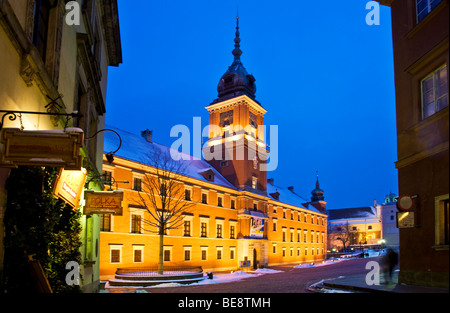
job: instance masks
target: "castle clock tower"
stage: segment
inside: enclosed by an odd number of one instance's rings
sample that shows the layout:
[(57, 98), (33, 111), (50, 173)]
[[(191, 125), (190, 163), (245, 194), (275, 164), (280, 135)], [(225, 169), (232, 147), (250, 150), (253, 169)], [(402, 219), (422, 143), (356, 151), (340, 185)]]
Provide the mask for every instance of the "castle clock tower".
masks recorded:
[(262, 127), (264, 123), (264, 114), (267, 112), (255, 98), (256, 89), (255, 78), (247, 72), (240, 59), (242, 52), (240, 48), (239, 17), (237, 17), (237, 22), (234, 54), (234, 60), (232, 64), (221, 78), (218, 85), (218, 98), (205, 108), (209, 111), (209, 137), (208, 146), (203, 149), (206, 160), (227, 179), (239, 189), (265, 194), (267, 179), (265, 168), (267, 157), (267, 152), (264, 140), (264, 132)]

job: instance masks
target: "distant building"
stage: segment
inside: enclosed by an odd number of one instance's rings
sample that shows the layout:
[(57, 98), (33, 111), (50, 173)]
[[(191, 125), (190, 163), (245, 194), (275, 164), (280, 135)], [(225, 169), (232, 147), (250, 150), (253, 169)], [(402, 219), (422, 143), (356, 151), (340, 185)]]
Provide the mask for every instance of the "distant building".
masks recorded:
[(448, 99), (449, 77), (448, 71), (449, 59), (449, 0), (378, 0), (391, 8), (396, 98), (398, 158), (395, 166), (398, 170), (399, 196), (416, 196), (410, 215), (414, 214), (414, 225), (410, 224), (405, 228), (400, 228), (400, 264), (399, 283), (449, 287), (449, 114)]
[(382, 232), (382, 238), (386, 246), (394, 247), (394, 249), (398, 249), (399, 243), (399, 230), (397, 226), (397, 219), (396, 214), (398, 211), (396, 205), (397, 199), (397, 195), (391, 192), (385, 196), (384, 203), (380, 205), (376, 204), (381, 208)]
[(328, 216), (328, 250), (333, 250), (334, 249), (340, 251), (344, 249), (347, 250), (351, 248), (356, 249), (375, 247), (380, 245), (380, 241), (382, 238), (382, 232), (381, 213), (380, 206), (374, 205), (375, 206), (335, 209), (327, 210)]

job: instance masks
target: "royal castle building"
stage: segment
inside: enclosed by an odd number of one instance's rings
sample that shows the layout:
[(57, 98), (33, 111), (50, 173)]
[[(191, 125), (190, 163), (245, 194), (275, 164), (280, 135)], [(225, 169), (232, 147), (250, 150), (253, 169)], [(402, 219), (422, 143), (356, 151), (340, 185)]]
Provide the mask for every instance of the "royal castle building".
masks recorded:
[[(152, 141), (152, 132), (147, 130), (138, 135), (113, 127), (109, 127), (120, 135), (122, 142), (120, 150), (112, 156), (104, 154), (103, 174), (113, 190), (121, 190), (124, 194), (121, 214), (103, 214), (101, 218), (100, 253), (100, 269), (103, 280), (113, 276), (118, 268), (157, 267), (161, 250), (164, 266), (201, 266), (204, 271), (219, 270), (233, 270), (245, 267), (256, 268), (288, 263), (318, 262), (326, 258), (327, 218), (323, 193), (318, 183), (312, 193), (311, 201), (307, 202), (295, 193), (293, 187), (283, 188), (276, 185), (274, 180), (267, 177), (266, 162), (268, 153), (263, 135), (257, 128), (264, 125), (264, 116), (267, 112), (255, 98), (256, 89), (254, 76), (248, 73), (241, 61), (241, 55), (238, 18), (233, 63), (220, 79), (218, 86), (218, 97), (207, 108), (210, 119), (210, 139), (203, 149), (205, 159), (200, 159), (177, 151)], [(159, 190), (153, 208), (141, 200), (152, 192), (149, 185), (162, 177), (167, 181), (173, 181), (179, 192), (170, 196), (175, 200), (186, 205), (186, 209), (178, 212), (178, 216), (168, 223), (174, 227), (166, 227), (162, 235), (154, 221), (157, 213), (169, 209), (165, 208), (169, 189)], [(173, 163), (177, 165), (176, 175), (162, 174), (156, 162), (171, 154)], [(105, 133), (105, 153), (117, 148), (117, 137)]]

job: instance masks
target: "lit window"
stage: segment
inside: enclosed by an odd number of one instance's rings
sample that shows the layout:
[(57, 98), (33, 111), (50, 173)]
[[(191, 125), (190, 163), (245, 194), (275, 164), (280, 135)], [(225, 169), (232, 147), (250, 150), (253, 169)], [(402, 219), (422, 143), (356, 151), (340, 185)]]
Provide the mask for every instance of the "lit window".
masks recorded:
[(417, 23), (418, 23), (436, 7), (441, 1), (442, 0), (416, 0), (416, 11)]
[(448, 106), (448, 81), (447, 66), (445, 65), (438, 69), (429, 75), (421, 81), (422, 109), (422, 119), (425, 119)]
[(201, 222), (201, 237), (207, 237), (207, 222)]
[(184, 223), (184, 236), (188, 236), (187, 237), (191, 236), (191, 221), (189, 220), (185, 220)]
[(101, 224), (100, 229), (101, 231), (105, 231), (110, 232), (111, 230), (111, 214), (102, 214), (101, 217)]
[(231, 225), (230, 228), (230, 239), (235, 239), (235, 227), (236, 229), (235, 225)]
[(141, 233), (141, 216), (139, 215), (132, 214), (131, 217), (131, 233)]
[(223, 225), (221, 224), (217, 224), (216, 226), (216, 230), (217, 238), (222, 238), (222, 233)]

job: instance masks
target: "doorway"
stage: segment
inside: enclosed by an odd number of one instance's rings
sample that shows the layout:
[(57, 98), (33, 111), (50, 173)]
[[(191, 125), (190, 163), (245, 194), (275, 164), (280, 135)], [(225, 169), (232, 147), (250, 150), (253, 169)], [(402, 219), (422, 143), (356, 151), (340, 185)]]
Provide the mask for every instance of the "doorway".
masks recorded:
[(257, 251), (254, 247), (253, 252), (253, 269), (257, 269), (258, 267)]

